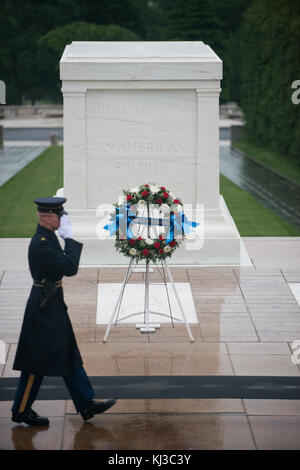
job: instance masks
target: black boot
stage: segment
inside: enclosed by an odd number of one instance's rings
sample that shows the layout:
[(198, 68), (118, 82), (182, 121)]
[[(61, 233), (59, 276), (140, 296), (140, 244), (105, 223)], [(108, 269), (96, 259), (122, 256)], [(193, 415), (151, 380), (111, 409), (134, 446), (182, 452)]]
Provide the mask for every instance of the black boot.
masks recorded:
[(116, 399), (111, 399), (104, 402), (99, 402), (91, 401), (87, 408), (84, 410), (80, 412), (80, 413), (82, 417), (85, 421), (92, 418), (94, 415), (102, 413), (110, 408), (116, 403)]
[(49, 421), (48, 418), (42, 417), (39, 416), (35, 411), (30, 408), (21, 413), (15, 412), (12, 413), (12, 421), (17, 423), (21, 423), (23, 422), (29, 425), (34, 426), (40, 426), (49, 425)]

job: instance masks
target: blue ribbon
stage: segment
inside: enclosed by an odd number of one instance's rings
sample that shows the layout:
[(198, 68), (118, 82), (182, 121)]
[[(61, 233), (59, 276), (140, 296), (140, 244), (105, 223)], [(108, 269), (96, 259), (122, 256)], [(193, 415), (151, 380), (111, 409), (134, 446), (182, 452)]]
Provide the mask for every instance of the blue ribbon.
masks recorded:
[[(158, 224), (156, 222), (155, 225), (165, 225), (163, 222), (163, 219), (139, 218), (136, 217), (134, 212), (129, 208), (131, 207), (127, 204), (120, 207), (116, 207), (115, 213), (111, 215), (111, 219), (110, 223), (104, 226), (104, 229), (109, 230), (111, 236), (114, 235), (119, 228), (120, 224), (123, 222), (126, 227), (127, 233), (127, 237), (131, 238), (135, 238), (135, 237), (130, 227), (129, 227), (132, 221), (137, 218), (140, 224), (147, 220), (148, 225), (154, 225), (152, 222), (158, 220)], [(193, 221), (189, 221), (183, 212), (178, 212), (177, 216), (171, 211), (170, 218), (170, 225), (168, 233), (166, 237), (166, 244), (175, 239), (174, 238), (174, 230), (176, 230), (176, 234), (181, 233), (182, 235), (189, 234), (191, 231), (190, 227), (196, 228), (199, 224), (199, 223)]]
[(176, 229), (177, 234), (181, 232), (182, 235), (189, 234), (191, 231), (190, 227), (196, 228), (199, 224), (199, 223), (193, 221), (189, 221), (188, 219), (183, 212), (179, 212), (175, 218), (175, 216), (173, 212), (171, 212), (170, 219), (170, 226), (169, 231), (166, 237), (166, 243), (170, 243), (169, 242), (174, 240), (174, 229)]
[(102, 227), (110, 232), (110, 236), (114, 235), (119, 228), (122, 223), (124, 224), (123, 227), (126, 226), (127, 236), (133, 239), (134, 235), (129, 226), (136, 217), (134, 212), (129, 208), (131, 207), (127, 204), (120, 207), (116, 207), (114, 214), (111, 214), (111, 218), (110, 223)]

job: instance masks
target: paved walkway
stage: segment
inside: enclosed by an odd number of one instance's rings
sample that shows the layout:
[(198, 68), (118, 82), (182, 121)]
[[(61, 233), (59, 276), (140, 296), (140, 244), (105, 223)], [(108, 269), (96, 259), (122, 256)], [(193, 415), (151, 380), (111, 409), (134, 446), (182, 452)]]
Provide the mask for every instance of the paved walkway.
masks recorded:
[[(164, 325), (154, 334), (141, 334), (133, 325), (113, 326), (107, 343), (102, 343), (105, 326), (96, 324), (98, 284), (122, 282), (125, 268), (81, 268), (75, 277), (64, 278), (64, 290), (70, 316), (88, 374), (92, 376), (228, 375), (237, 376), (300, 376), (300, 366), (292, 362), (292, 342), (300, 339), (300, 262), (300, 238), (269, 238), (243, 237), (245, 246), (254, 263), (254, 267), (201, 267), (172, 268), (175, 281), (189, 283), (192, 291), (198, 322), (191, 325), (196, 341), (190, 344), (184, 325)], [(0, 402), (0, 449), (99, 449), (119, 450), (164, 449), (300, 449), (300, 400), (232, 399), (121, 399), (112, 409), (86, 423), (76, 413), (70, 400), (37, 401), (35, 408), (37, 412), (50, 417), (50, 427), (46, 429), (18, 426), (10, 420), (11, 402)], [(0, 325), (1, 337), (8, 345), (7, 363), (0, 366), (0, 377), (16, 377), (20, 373), (11, 370), (25, 305), (31, 284), (27, 266), (27, 253), (28, 239), (1, 239), (0, 244)], [(144, 272), (135, 272), (130, 282), (143, 283)], [(154, 282), (159, 277), (155, 270), (151, 275)]]
[(5, 129), (4, 134), (4, 139), (7, 144), (11, 142), (18, 142), (19, 140), (36, 142), (34, 141), (44, 141), (49, 143), (51, 138), (51, 134), (56, 134), (61, 142), (63, 139), (63, 127), (30, 127), (32, 128), (24, 127), (20, 128), (11, 128)]
[(33, 146), (29, 145), (24, 145), (20, 146), (6, 146), (2, 149), (0, 149), (0, 186), (2, 185), (23, 168), (29, 163), (40, 155), (47, 147), (47, 145), (37, 145)]

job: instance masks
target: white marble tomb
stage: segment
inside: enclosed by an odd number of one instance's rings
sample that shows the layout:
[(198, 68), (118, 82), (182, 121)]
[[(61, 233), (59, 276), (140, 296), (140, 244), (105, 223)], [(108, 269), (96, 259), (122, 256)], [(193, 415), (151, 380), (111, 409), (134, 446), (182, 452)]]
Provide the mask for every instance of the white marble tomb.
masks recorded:
[[(222, 74), (222, 62), (209, 46), (201, 42), (73, 42), (66, 46), (60, 62), (60, 74), (64, 104), (64, 188), (59, 189), (58, 194), (63, 194), (68, 200), (66, 207), (72, 220), (75, 238), (84, 243), (81, 263), (88, 265), (107, 265), (128, 264), (128, 259), (117, 253), (107, 231), (99, 230), (103, 220), (103, 212), (99, 211), (99, 205), (114, 203), (122, 193), (122, 188), (135, 186), (150, 182), (167, 187), (182, 199), (192, 210), (185, 209), (190, 218), (195, 218), (195, 210), (198, 203), (197, 219), (201, 222), (197, 230), (197, 240), (186, 240), (171, 259), (170, 264), (197, 264), (210, 265), (227, 264), (240, 265), (241, 239), (223, 198), (219, 193), (219, 97)], [(104, 232), (107, 236), (105, 240), (99, 238)]]

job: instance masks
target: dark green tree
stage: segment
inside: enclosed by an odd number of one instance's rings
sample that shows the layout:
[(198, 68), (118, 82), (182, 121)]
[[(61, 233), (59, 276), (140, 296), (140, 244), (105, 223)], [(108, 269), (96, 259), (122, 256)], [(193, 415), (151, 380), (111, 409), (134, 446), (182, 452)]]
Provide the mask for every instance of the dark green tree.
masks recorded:
[(293, 90), (291, 86), (293, 81), (300, 78), (300, 3), (292, 0), (256, 0), (246, 13), (239, 32), (241, 52), (240, 56), (241, 86), (240, 90), (241, 98), (240, 102), (246, 118), (248, 135), (254, 141), (277, 151), (286, 156), (290, 155), (300, 163), (300, 105), (293, 104), (291, 98)]
[(26, 90), (25, 96), (33, 102), (37, 99), (43, 98), (47, 98), (57, 102), (62, 101), (61, 88), (61, 84), (59, 76), (59, 62), (65, 46), (73, 41), (135, 41), (140, 39), (136, 34), (117, 25), (98, 25), (90, 23), (80, 22), (76, 22), (71, 24), (56, 28), (50, 31), (37, 40), (30, 50), (24, 50), (20, 57), (20, 67), (24, 72), (20, 78), (22, 89)]
[(26, 90), (24, 87), (24, 72), (23, 65), (28, 65), (32, 63), (32, 67), (31, 76), (34, 72), (35, 60), (32, 56), (35, 42), (44, 34), (55, 26), (65, 24), (66, 21), (71, 22), (75, 20), (79, 14), (79, 9), (76, 0), (44, 0), (42, 4), (39, 0), (2, 0), (0, 11), (0, 71), (1, 79), (5, 81), (7, 88), (7, 104), (21, 104)]
[(147, 0), (103, 0), (96, 2), (93, 0), (76, 0), (80, 8), (80, 20), (85, 22), (98, 24), (101, 25), (116, 24), (132, 31), (142, 37), (144, 37), (146, 30), (148, 4)]
[[(37, 42), (42, 36), (56, 28), (80, 21), (107, 26), (112, 24), (121, 26), (126, 29), (130, 29), (139, 34), (146, 34), (146, 29), (148, 6), (147, 0), (102, 0), (97, 2), (88, 0), (37, 0), (2, 0), (0, 11), (0, 79), (5, 81), (7, 88), (7, 102), (11, 104), (21, 104), (24, 97), (29, 97), (33, 100), (43, 97), (43, 78), (53, 76), (53, 68), (47, 63), (46, 56), (39, 49)], [(111, 35), (118, 40), (118, 33), (114, 33), (110, 27)], [(81, 36), (83, 41), (85, 36)]]
[(240, 102), (240, 89), (241, 85), (240, 78), (240, 64), (242, 52), (240, 46), (239, 28), (244, 14), (245, 12), (252, 2), (252, 0), (215, 0), (215, 6), (217, 15), (222, 21), (222, 37), (221, 41), (222, 45), (219, 55), (223, 61), (223, 71), (222, 90), (220, 98), (221, 103), (231, 101)]
[(154, 4), (162, 12), (164, 19), (164, 26), (162, 26), (162, 37), (166, 40), (201, 40), (210, 46), (223, 61), (223, 70), (222, 91), (220, 99), (223, 102), (237, 99), (239, 87), (239, 71), (238, 67), (239, 59), (239, 48), (235, 38), (235, 34), (240, 24), (241, 18), (244, 12), (251, 2), (250, 0), (154, 0)]
[[(220, 49), (222, 41), (221, 37), (222, 21), (217, 15), (215, 4), (210, 0), (174, 0), (171, 2), (167, 2), (168, 9), (165, 9), (166, 21), (165, 34), (166, 40), (185, 41), (202, 41), (209, 45), (215, 49)], [(165, 4), (162, 1), (161, 5)]]

